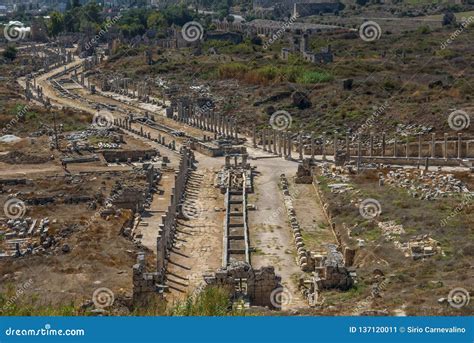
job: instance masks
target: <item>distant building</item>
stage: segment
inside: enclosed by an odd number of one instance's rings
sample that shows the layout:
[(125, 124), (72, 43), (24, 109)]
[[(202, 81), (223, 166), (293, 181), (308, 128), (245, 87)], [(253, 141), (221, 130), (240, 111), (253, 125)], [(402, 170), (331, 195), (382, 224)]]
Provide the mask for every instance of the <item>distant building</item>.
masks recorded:
[(289, 12), (291, 11), (294, 16), (298, 15), (301, 17), (321, 14), (322, 13), (336, 13), (343, 9), (344, 5), (338, 0), (253, 0), (253, 7), (255, 11), (261, 11), (264, 9), (273, 9), (278, 8), (283, 9)]
[(301, 35), (295, 34), (290, 37), (290, 48), (283, 48), (281, 52), (281, 58), (284, 60), (288, 60), (289, 54), (292, 53), (300, 54), (303, 59), (308, 62), (318, 64), (325, 64), (333, 62), (333, 55), (330, 44), (326, 48), (322, 48), (320, 52), (314, 52), (309, 50), (309, 35), (305, 33)]
[(309, 2), (295, 3), (293, 6), (293, 16), (297, 17), (301, 17), (314, 15), (318, 15), (322, 13), (337, 13), (344, 8), (344, 5), (337, 0), (315, 0)]

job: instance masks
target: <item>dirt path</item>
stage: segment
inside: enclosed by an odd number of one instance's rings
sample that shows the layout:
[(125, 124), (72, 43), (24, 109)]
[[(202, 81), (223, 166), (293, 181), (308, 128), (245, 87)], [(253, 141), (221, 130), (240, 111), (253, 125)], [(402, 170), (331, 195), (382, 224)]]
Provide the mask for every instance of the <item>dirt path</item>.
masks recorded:
[(328, 243), (335, 243), (336, 240), (332, 231), (328, 224), (316, 195), (315, 190), (311, 184), (295, 184), (292, 175), (287, 175), (289, 182), (289, 187), (292, 198), (293, 205), (295, 208), (296, 216), (300, 225), (305, 244), (310, 251), (318, 252), (319, 251), (326, 252), (324, 245)]
[[(4, 178), (9, 177), (17, 177), (31, 175), (36, 176), (39, 174), (65, 173), (64, 169), (60, 165), (48, 164), (43, 165), (33, 164), (26, 164), (16, 165), (0, 163), (0, 177)], [(67, 167), (69, 172), (72, 174), (84, 172), (93, 172), (116, 171), (121, 171), (132, 170), (132, 167), (127, 165), (114, 166), (92, 165), (86, 163), (82, 164), (69, 164)]]
[(254, 179), (256, 194), (250, 198), (250, 202), (256, 198), (255, 203), (257, 210), (249, 212), (251, 238), (251, 246), (256, 250), (252, 255), (252, 265), (257, 268), (270, 265), (275, 267), (277, 274), (281, 276), (283, 285), (291, 295), (289, 303), (282, 305), (282, 310), (308, 306), (297, 288), (296, 282), (302, 273), (295, 260), (296, 252), (291, 233), (288, 227), (286, 211), (281, 193), (278, 187), (280, 173), (293, 174), (296, 170), (296, 164), (279, 158), (257, 160), (256, 163), (259, 176)]

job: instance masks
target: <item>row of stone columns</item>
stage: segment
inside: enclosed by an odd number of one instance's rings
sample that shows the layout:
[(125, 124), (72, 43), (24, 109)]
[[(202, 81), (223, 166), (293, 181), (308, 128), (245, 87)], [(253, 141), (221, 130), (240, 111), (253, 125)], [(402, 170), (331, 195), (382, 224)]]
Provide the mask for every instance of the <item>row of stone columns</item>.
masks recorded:
[[(292, 159), (292, 154), (294, 142), (291, 134), (287, 132), (271, 129), (262, 129), (259, 134), (259, 136), (262, 147), (263, 150), (277, 155), (286, 159)], [(253, 128), (253, 146), (256, 148), (258, 144), (257, 139), (257, 133), (255, 125)], [(299, 144), (298, 151), (301, 160), (303, 157), (303, 145)], [(303, 141), (302, 140), (302, 136), (300, 134), (300, 138), (299, 142)]]
[(103, 80), (101, 87), (102, 91), (110, 90), (116, 93), (120, 94), (124, 94), (134, 98), (141, 99), (146, 102), (156, 102), (150, 100), (151, 92), (151, 86), (149, 82), (145, 81), (134, 83), (131, 78), (114, 77), (111, 81)]
[(238, 127), (237, 122), (235, 119), (216, 113), (211, 109), (203, 111), (201, 110), (197, 110), (189, 103), (178, 101), (177, 108), (177, 113), (176, 120), (203, 130), (209, 131), (226, 137), (238, 139)]
[[(436, 134), (432, 132), (431, 136), (430, 147), (430, 158), (437, 158), (436, 153)], [(442, 158), (448, 159), (448, 154), (449, 134), (444, 132), (443, 137), (443, 154)], [(462, 151), (462, 133), (457, 133), (457, 145), (456, 158), (460, 159), (463, 158)], [(417, 140), (418, 149), (417, 158), (429, 157), (427, 156), (423, 156), (423, 151), (422, 149), (423, 145), (422, 134), (419, 134)], [(386, 134), (382, 132), (382, 138), (381, 157), (387, 157), (386, 150)], [(399, 142), (395, 136), (393, 143), (393, 157), (403, 157), (398, 154)], [(369, 139), (370, 144), (369, 153), (369, 157), (374, 157), (374, 136), (370, 134)], [(405, 158), (409, 158), (409, 150), (411, 143), (407, 141), (405, 144)], [(357, 139), (360, 141), (360, 138)]]
[(114, 125), (148, 139), (153, 141), (166, 147), (167, 147), (172, 150), (176, 150), (176, 141), (172, 140), (167, 144), (165, 136), (158, 133), (158, 137), (156, 138), (152, 138), (150, 132), (145, 132), (142, 125), (139, 130), (133, 129), (132, 126), (132, 121), (124, 119), (114, 119)]
[(183, 147), (180, 152), (180, 157), (179, 166), (174, 177), (174, 186), (171, 190), (170, 199), (170, 203), (166, 212), (162, 217), (162, 221), (159, 225), (159, 235), (157, 238), (157, 249), (156, 253), (157, 259), (157, 269), (159, 281), (163, 284), (166, 280), (166, 269), (169, 259), (171, 250), (174, 244), (175, 236), (177, 225), (177, 218), (180, 210), (179, 206), (183, 202), (186, 192), (186, 188), (189, 177), (194, 161), (194, 156), (191, 150), (186, 147)]
[[(265, 128), (258, 132), (254, 124), (252, 131), (252, 141), (254, 149), (260, 144), (263, 150), (291, 159), (292, 157), (292, 148), (294, 144), (293, 134), (283, 131), (273, 129)], [(405, 155), (401, 156), (398, 152), (400, 143), (395, 137), (393, 141), (393, 151), (392, 156), (387, 156), (386, 152), (387, 148), (386, 139), (386, 134), (382, 132), (382, 138), (380, 155), (376, 156), (374, 146), (374, 135), (369, 135), (369, 146), (368, 157), (400, 157), (410, 158), (410, 142), (405, 142)], [(362, 157), (362, 141), (359, 135), (356, 144), (356, 153), (354, 154), (351, 149), (351, 135), (347, 133), (345, 139), (345, 150), (347, 158), (354, 156)], [(300, 132), (297, 137), (298, 144), (297, 149), (298, 156), (301, 161), (304, 157), (305, 153), (303, 138), (305, 133)], [(464, 157), (462, 153), (463, 149), (462, 133), (457, 133), (457, 158), (460, 159)], [(323, 160), (327, 159), (327, 138), (325, 132), (322, 135), (321, 151)], [(314, 131), (310, 136), (310, 151), (311, 159), (314, 159), (316, 146)], [(443, 143), (443, 154), (442, 158), (448, 159), (448, 134), (445, 132)], [(436, 139), (435, 134), (432, 134), (430, 152), (431, 158), (436, 158)], [(337, 134), (333, 137), (333, 155), (336, 156), (340, 146), (340, 140)], [(423, 158), (423, 144), (421, 133), (418, 137), (418, 148), (417, 158)], [(262, 142), (258, 145), (258, 139)], [(467, 141), (465, 146), (468, 147)]]

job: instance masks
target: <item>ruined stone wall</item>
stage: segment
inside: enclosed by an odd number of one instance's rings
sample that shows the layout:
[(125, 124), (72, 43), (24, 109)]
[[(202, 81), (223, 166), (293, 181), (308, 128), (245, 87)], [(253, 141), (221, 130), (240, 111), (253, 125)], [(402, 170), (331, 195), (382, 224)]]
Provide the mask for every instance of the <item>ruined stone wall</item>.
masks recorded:
[(336, 288), (344, 291), (349, 289), (354, 285), (354, 281), (349, 271), (346, 267), (344, 257), (342, 253), (338, 251), (337, 246), (333, 244), (329, 244), (326, 246), (327, 250), (327, 254), (321, 262), (321, 265), (316, 268), (317, 273), (313, 279), (315, 290), (332, 289)]
[(137, 263), (133, 267), (133, 273), (132, 277), (133, 285), (133, 297), (132, 295), (133, 303), (136, 305), (149, 303), (152, 298), (156, 296), (159, 289), (159, 282), (158, 273), (154, 272), (150, 273), (146, 272), (145, 257), (145, 253), (140, 253), (137, 258)]
[(153, 149), (146, 150), (131, 150), (127, 151), (111, 150), (107, 150), (101, 151), (104, 157), (107, 162), (125, 162), (129, 161), (133, 162), (141, 160), (147, 160), (157, 155), (157, 151)]
[(198, 141), (195, 141), (191, 143), (191, 148), (196, 151), (207, 156), (216, 157), (223, 156), (224, 152), (222, 148), (216, 147), (211, 146)]
[(175, 185), (170, 196), (170, 203), (166, 212), (162, 217), (162, 222), (159, 226), (159, 235), (157, 238), (157, 269), (159, 280), (163, 283), (165, 279), (165, 272), (171, 248), (172, 248), (176, 227), (176, 222), (180, 204), (182, 201), (185, 194), (185, 187), (194, 162), (194, 156), (191, 150), (187, 147), (183, 147), (180, 153), (181, 155), (178, 170), (175, 175), (174, 185)]
[(255, 269), (247, 263), (243, 262), (236, 262), (228, 266), (217, 271), (214, 275), (205, 277), (206, 284), (210, 286), (219, 286), (226, 287), (232, 290), (231, 296), (234, 298), (239, 295), (237, 290), (240, 280), (246, 280), (247, 290), (246, 295), (251, 305), (256, 306), (266, 306), (273, 309), (276, 305), (272, 298), (272, 292), (280, 287), (281, 278), (277, 275), (275, 273), (274, 267), (263, 267), (259, 269)]
[(133, 186), (125, 184), (116, 184), (109, 197), (111, 203), (118, 208), (125, 208), (140, 213), (144, 208), (146, 202), (151, 196), (154, 186), (161, 176), (160, 171), (155, 169), (151, 164), (144, 164), (142, 169), (136, 170), (139, 174), (141, 182), (133, 185)]
[(348, 233), (340, 233), (344, 230), (338, 230), (332, 218), (332, 214), (328, 202), (321, 191), (315, 180), (313, 180), (313, 186), (316, 192), (317, 197), (322, 207), (326, 219), (330, 226), (338, 244), (340, 248), (343, 252), (345, 264), (348, 266), (352, 265), (354, 254), (353, 242), (351, 242)]

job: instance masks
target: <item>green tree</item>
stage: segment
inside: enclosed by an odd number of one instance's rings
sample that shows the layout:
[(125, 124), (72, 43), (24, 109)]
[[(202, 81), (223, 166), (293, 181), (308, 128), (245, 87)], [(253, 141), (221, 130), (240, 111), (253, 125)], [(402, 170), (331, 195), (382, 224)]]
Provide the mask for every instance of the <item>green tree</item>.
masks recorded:
[(49, 35), (54, 37), (55, 36), (64, 31), (64, 16), (60, 13), (56, 11), (50, 14), (50, 19), (48, 25), (48, 27)]
[(16, 58), (17, 54), (17, 49), (13, 46), (10, 45), (6, 47), (3, 52), (2, 55), (6, 60), (12, 61)]
[(166, 28), (167, 26), (167, 21), (163, 14), (157, 11), (153, 12), (148, 16), (147, 21), (147, 27), (150, 29), (154, 28), (152, 29), (162, 30)]
[(100, 24), (102, 19), (100, 14), (102, 10), (101, 6), (99, 5), (94, 1), (89, 1), (86, 5), (82, 7), (82, 17), (88, 21), (98, 24)]
[(170, 6), (163, 11), (163, 14), (166, 19), (169, 26), (173, 24), (180, 26), (182, 26), (188, 22), (193, 20), (194, 18), (193, 13), (185, 7), (183, 6), (173, 5), (175, 6)]

